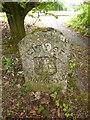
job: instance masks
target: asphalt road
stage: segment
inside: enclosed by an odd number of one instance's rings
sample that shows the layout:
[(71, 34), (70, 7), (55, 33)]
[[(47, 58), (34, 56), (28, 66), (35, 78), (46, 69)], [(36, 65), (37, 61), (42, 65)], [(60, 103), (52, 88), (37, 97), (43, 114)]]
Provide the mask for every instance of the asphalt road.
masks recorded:
[(26, 15), (25, 22), (29, 24), (33, 24), (34, 23), (40, 27), (52, 27), (61, 31), (70, 42), (70, 43), (75, 45), (79, 45), (83, 47), (87, 47), (88, 43), (88, 38), (86, 37), (81, 36), (81, 35), (76, 33), (76, 32), (69, 28), (64, 25), (64, 23), (69, 21), (73, 16), (74, 15), (59, 15), (58, 18), (59, 19), (57, 19), (52, 16), (45, 16), (41, 15), (40, 17), (40, 21), (35, 21), (37, 20), (37, 16), (36, 18), (32, 18), (27, 16)]

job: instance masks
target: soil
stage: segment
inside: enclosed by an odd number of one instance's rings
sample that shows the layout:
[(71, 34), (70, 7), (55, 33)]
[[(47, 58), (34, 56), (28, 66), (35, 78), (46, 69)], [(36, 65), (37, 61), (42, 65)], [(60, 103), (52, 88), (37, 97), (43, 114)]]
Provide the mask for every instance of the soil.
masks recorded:
[[(24, 77), (21, 60), (18, 49), (17, 44), (15, 44), (15, 41), (11, 41), (10, 34), (9, 25), (5, 22), (3, 22), (1, 27), (2, 29), (2, 85), (3, 89), (2, 96), (2, 105), (3, 113), (2, 111), (3, 120), (10, 120), (14, 119), (16, 120), (20, 119), (27, 120), (25, 119), (30, 119), (35, 120), (33, 119), (40, 120), (38, 119), (47, 120), (63, 120), (61, 119), (67, 120), (71, 120), (76, 119), (74, 120), (80, 119), (84, 120), (88, 118), (88, 51), (87, 47), (82, 46), (74, 44), (71, 45), (70, 58), (70, 68), (68, 71), (68, 76), (67, 81), (68, 79), (68, 85), (67, 89), (65, 93), (62, 93), (59, 88), (57, 90), (52, 92), (52, 93), (36, 91), (36, 92), (31, 89), (33, 88), (30, 88), (30, 85), (26, 84)], [(32, 30), (36, 28), (36, 26), (31, 26), (26, 24), (25, 27), (27, 33)], [(74, 40), (76, 38), (75, 34), (74, 36)], [(69, 27), (68, 30), (70, 30)]]

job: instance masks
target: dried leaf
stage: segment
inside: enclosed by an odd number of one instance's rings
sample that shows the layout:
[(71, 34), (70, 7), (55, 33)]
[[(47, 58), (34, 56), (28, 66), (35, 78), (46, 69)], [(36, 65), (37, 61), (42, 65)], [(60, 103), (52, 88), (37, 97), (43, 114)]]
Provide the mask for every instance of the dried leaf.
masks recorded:
[(21, 88), (21, 85), (19, 84), (15, 85), (19, 88)]
[(35, 94), (35, 98), (39, 100), (41, 97), (41, 92), (36, 92)]
[(60, 108), (58, 107), (57, 111), (57, 115), (60, 119)]

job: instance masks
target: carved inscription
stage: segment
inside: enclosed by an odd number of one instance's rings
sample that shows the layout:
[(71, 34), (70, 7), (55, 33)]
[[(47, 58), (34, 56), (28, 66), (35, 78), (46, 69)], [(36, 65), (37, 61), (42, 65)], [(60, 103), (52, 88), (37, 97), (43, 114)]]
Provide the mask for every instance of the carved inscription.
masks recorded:
[(46, 56), (42, 57), (34, 57), (34, 67), (35, 73), (38, 75), (42, 75), (40, 76), (44, 75), (45, 76), (46, 74), (46, 77), (50, 75), (54, 75), (57, 71), (56, 64), (56, 58), (55, 57), (51, 57)]

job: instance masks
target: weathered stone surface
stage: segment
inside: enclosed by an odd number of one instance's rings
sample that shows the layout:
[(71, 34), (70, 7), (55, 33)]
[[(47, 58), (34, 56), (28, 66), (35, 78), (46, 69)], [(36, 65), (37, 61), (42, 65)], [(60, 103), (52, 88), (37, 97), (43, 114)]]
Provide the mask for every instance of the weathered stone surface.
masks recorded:
[(49, 91), (49, 90), (51, 91), (58, 87), (61, 87), (63, 91), (64, 89), (65, 91), (67, 84), (67, 79), (66, 79), (68, 68), (68, 62), (69, 56), (68, 58), (70, 46), (68, 40), (66, 40), (66, 39), (62, 33), (56, 30), (47, 30), (45, 31), (41, 31), (35, 32), (26, 36), (19, 44), (20, 55), (21, 55), (25, 77), (26, 80), (29, 80), (31, 85), (34, 90)]

